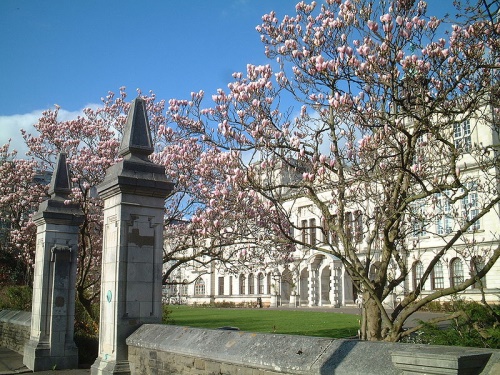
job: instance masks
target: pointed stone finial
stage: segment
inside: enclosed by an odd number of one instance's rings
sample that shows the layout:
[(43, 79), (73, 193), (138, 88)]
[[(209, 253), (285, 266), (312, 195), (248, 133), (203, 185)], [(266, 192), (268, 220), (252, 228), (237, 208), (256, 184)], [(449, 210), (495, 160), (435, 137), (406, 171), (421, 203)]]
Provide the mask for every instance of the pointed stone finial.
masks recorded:
[(37, 225), (40, 223), (56, 222), (61, 223), (65, 222), (69, 225), (80, 225), (83, 221), (83, 215), (77, 203), (67, 203), (66, 200), (68, 200), (71, 193), (70, 171), (66, 161), (67, 157), (66, 153), (59, 153), (56, 164), (48, 190), (49, 198), (40, 203), (38, 211), (33, 216), (33, 220)]
[(154, 151), (151, 138), (145, 100), (141, 98), (137, 98), (132, 102), (124, 129), (123, 137), (119, 151), (119, 156), (124, 157), (130, 154), (139, 158), (144, 159)]
[(66, 198), (71, 192), (71, 188), (69, 172), (66, 160), (67, 158), (66, 153), (59, 153), (57, 160), (55, 169), (50, 183), (48, 192), (52, 199), (57, 196)]

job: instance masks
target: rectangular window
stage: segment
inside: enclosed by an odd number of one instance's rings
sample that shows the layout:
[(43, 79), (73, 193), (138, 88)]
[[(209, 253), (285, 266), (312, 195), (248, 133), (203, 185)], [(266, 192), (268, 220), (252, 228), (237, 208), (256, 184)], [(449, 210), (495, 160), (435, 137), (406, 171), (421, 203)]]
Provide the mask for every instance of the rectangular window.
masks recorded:
[(351, 212), (346, 212), (344, 216), (344, 224), (346, 236), (349, 241), (352, 240), (353, 236), (353, 220), (352, 218), (353, 216)]
[(435, 265), (432, 272), (431, 277), (432, 285), (432, 289), (443, 289), (444, 287), (444, 279), (443, 268), (442, 264), (439, 260)]
[(451, 204), (447, 192), (443, 193), (444, 194), (438, 193), (436, 195), (436, 215), (435, 219), (436, 229), (436, 233), (439, 235), (444, 235), (448, 234), (452, 232), (453, 222), (451, 211)]
[(426, 143), (427, 135), (422, 135), (417, 138), (415, 146), (414, 155), (412, 160), (413, 164), (413, 165), (417, 165), (422, 164), (425, 162), (426, 158)]
[(252, 274), (250, 274), (248, 278), (248, 294), (255, 294), (254, 283), (254, 275)]
[(356, 243), (361, 243), (363, 238), (363, 224), (362, 220), (363, 220), (362, 214), (360, 210), (358, 210), (354, 212), (354, 231), (355, 239)]
[(307, 244), (308, 243), (307, 238), (308, 240), (307, 231), (307, 225), (308, 221), (306, 220), (302, 220), (301, 223), (301, 236), (302, 236), (301, 240), (303, 244)]
[(475, 220), (469, 228), (470, 231), (476, 231), (480, 229), (480, 220), (476, 218), (479, 213), (478, 194), (476, 189), (476, 185), (471, 183), (467, 187), (468, 193), (462, 200), (462, 216), (464, 220), (470, 221)]
[(224, 277), (219, 277), (219, 295), (224, 295)]
[(416, 237), (423, 236), (427, 235), (426, 229), (425, 212), (425, 206), (424, 202), (416, 202), (411, 205), (410, 210), (411, 215), (412, 231), (412, 235)]
[(315, 218), (311, 218), (309, 221), (309, 245), (314, 246), (316, 245), (316, 220)]
[(471, 148), (471, 129), (469, 120), (466, 120), (460, 123), (454, 124), (453, 134), (454, 138), (454, 144), (456, 149), (462, 152), (470, 152)]
[(239, 294), (241, 295), (245, 295), (246, 289), (246, 280), (244, 276), (245, 275), (240, 275), (239, 282), (239, 288), (240, 286)]
[[(424, 272), (424, 270), (422, 262), (418, 261), (413, 265), (413, 285), (414, 289), (417, 289), (417, 287), (420, 282)], [(424, 290), (424, 285), (422, 285), (420, 290)]]
[(258, 293), (260, 294), (264, 294), (264, 275), (261, 273), (259, 273), (258, 278)]

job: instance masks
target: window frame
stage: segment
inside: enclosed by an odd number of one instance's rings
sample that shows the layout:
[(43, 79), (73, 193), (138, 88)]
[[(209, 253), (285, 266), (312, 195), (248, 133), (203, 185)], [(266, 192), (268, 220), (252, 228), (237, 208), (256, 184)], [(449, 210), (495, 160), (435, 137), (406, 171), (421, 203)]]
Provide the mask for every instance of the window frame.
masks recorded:
[[(450, 261), (450, 287), (454, 287), (465, 281), (463, 262), (460, 258), (456, 257)], [(456, 266), (460, 265), (460, 267)]]
[(453, 140), (455, 148), (461, 152), (466, 153), (470, 153), (472, 145), (471, 138), (471, 132), (472, 134), (470, 121), (471, 120), (467, 119), (453, 124)]
[(444, 270), (442, 262), (439, 259), (434, 266), (432, 271), (431, 274), (431, 286), (432, 290), (444, 289)]
[[(424, 271), (424, 267), (422, 261), (418, 260), (419, 261), (415, 261), (412, 268), (413, 268), (413, 289), (416, 290), (419, 283), (423, 275)], [(422, 283), (421, 288), (422, 291), (425, 290), (425, 283)]]
[(200, 277), (198, 278), (197, 278), (194, 284), (194, 295), (197, 296), (205, 296), (206, 294), (206, 285), (204, 280)]

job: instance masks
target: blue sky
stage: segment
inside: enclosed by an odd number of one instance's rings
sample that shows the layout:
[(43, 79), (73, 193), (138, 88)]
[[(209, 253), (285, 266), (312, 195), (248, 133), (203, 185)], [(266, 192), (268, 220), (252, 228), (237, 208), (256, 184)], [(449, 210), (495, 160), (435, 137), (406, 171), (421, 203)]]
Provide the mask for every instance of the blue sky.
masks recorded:
[[(121, 0), (0, 0), (0, 145), (12, 137), (12, 147), (25, 152), (19, 128), (28, 129), (40, 117), (41, 111), (57, 105), (62, 106), (61, 119), (73, 118), (87, 105), (97, 104), (108, 91), (118, 92), (120, 86), (126, 86), (130, 99), (136, 96), (136, 87), (145, 92), (153, 90), (160, 99), (189, 98), (190, 92), (204, 90), (209, 96), (219, 88), (226, 88), (233, 72), (246, 70), (246, 64), (268, 64), (258, 33), (254, 30), (263, 15), (274, 9), (280, 19), (286, 14), (293, 14), (296, 1), (284, 0), (145, 0), (141, 1)], [(441, 0), (429, 0), (431, 6), (448, 2)]]
[(57, 104), (70, 113), (62, 114), (69, 117), (89, 104), (97, 103), (110, 91), (118, 92), (119, 87), (126, 86), (131, 100), (136, 94), (136, 87), (145, 92), (152, 90), (162, 99), (188, 98), (191, 92), (203, 89), (209, 95), (218, 88), (226, 88), (234, 71), (245, 71), (247, 63), (259, 64), (267, 63), (256, 27), (260, 23), (262, 15), (274, 9), (281, 15), (294, 12), (295, 1), (233, 0), (152, 1), (110, 0), (45, 1), (25, 0), (1, 0), (0, 5), (0, 99), (0, 144), (5, 143), (11, 136), (13, 146), (20, 146), (14, 137), (20, 137), (18, 129), (26, 122), (35, 122), (42, 111)]

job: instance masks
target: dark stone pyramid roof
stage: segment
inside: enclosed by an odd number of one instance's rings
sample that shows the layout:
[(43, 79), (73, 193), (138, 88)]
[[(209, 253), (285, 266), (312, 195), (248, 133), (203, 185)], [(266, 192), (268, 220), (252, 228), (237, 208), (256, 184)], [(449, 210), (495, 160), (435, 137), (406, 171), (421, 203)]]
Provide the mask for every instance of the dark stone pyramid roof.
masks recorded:
[(58, 156), (55, 169), (52, 175), (51, 181), (49, 186), (48, 193), (52, 198), (58, 196), (66, 198), (71, 192), (71, 188), (69, 172), (67, 165), (67, 155), (64, 153), (60, 153)]
[(141, 98), (136, 98), (132, 103), (130, 108), (125, 126), (122, 140), (119, 151), (119, 157), (125, 157), (130, 154), (143, 158), (144, 158), (153, 153), (153, 147), (150, 133), (145, 100)]

